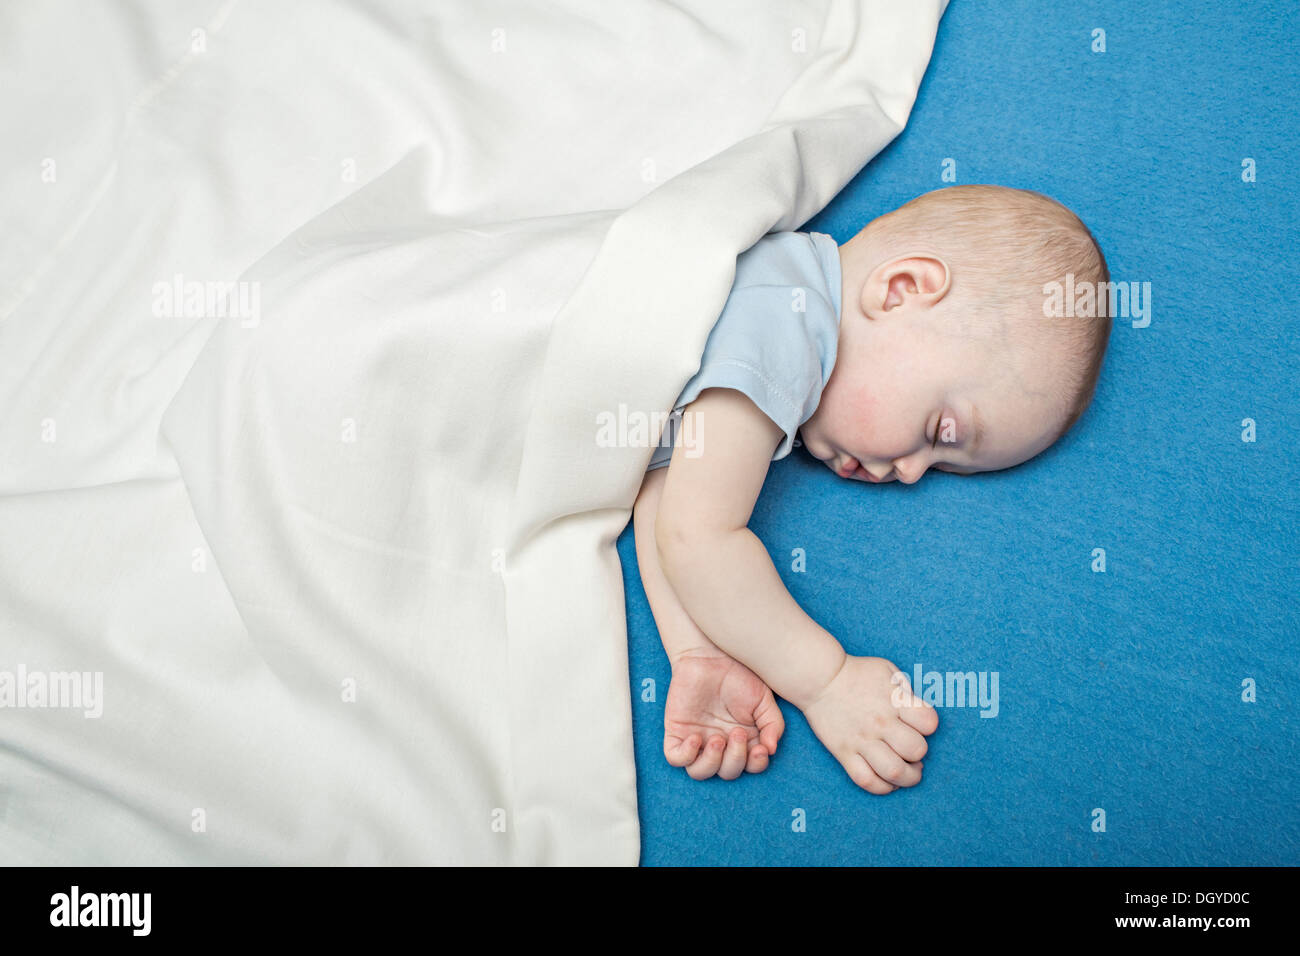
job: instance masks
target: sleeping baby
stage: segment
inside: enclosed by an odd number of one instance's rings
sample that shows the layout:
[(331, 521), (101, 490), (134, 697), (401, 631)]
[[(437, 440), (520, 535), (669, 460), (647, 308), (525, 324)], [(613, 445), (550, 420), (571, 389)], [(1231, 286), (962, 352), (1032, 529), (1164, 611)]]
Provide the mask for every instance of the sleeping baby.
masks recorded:
[(856, 785), (878, 795), (917, 784), (938, 713), (913, 694), (905, 676), (887, 659), (850, 655), (790, 597), (761, 541), (746, 527), (770, 463), (789, 454), (797, 441), (839, 477), (868, 483), (916, 482), (930, 469), (965, 475), (1014, 467), (1054, 444), (1090, 403), (1110, 333), (1109, 315), (1056, 317), (1044, 288), (1072, 274), (1075, 289), (1110, 281), (1103, 254), (1085, 225), (1064, 206), (1036, 192), (972, 184), (929, 192), (872, 221), (841, 248), (827, 234), (792, 232), (767, 235), (738, 257), (733, 290), (706, 343), (699, 372), (685, 385), (651, 460), (634, 508), (635, 549), (646, 594), (673, 672), (665, 706), (664, 756), (697, 780), (765, 770), (785, 727), (774, 693), (795, 705)]

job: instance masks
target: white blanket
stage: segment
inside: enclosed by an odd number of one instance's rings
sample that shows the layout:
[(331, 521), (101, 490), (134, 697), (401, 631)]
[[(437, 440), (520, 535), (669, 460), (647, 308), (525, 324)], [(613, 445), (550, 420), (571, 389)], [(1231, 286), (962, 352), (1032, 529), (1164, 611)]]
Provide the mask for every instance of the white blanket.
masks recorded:
[(769, 231), (799, 228), (906, 124), (945, 0), (402, 2), (27, 2), (0, 7), (0, 589), (0, 863), (637, 863), (639, 847), (623, 593), (615, 540), (625, 526), (651, 449), (598, 444), (598, 415), (664, 411), (693, 372), (733, 278), (735, 256)]

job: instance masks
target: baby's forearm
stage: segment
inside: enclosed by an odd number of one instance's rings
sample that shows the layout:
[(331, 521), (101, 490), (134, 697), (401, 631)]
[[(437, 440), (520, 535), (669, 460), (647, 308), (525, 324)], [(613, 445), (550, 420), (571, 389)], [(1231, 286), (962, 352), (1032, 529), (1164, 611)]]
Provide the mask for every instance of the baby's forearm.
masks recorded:
[(721, 653), (693, 622), (676, 597), (660, 566), (654, 530), (658, 507), (667, 468), (651, 472), (645, 480), (634, 509), (635, 548), (641, 581), (667, 657), (675, 666), (678, 658), (686, 654)]
[(803, 611), (784, 586), (761, 541), (748, 528), (730, 531), (657, 536), (661, 568), (684, 608), (712, 642), (759, 675), (774, 692), (802, 709), (832, 681), (847, 657), (838, 641)]

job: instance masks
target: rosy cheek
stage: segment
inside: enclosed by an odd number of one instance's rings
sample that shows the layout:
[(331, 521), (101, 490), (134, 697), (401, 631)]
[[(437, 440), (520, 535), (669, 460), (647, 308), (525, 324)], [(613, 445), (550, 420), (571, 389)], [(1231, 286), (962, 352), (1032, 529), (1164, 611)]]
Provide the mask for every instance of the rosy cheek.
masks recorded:
[(872, 424), (878, 414), (878, 402), (867, 387), (860, 387), (852, 392), (852, 399), (847, 408), (843, 409), (844, 415), (847, 420), (846, 424), (850, 425), (851, 432), (857, 434), (859, 438), (869, 434), (874, 430)]

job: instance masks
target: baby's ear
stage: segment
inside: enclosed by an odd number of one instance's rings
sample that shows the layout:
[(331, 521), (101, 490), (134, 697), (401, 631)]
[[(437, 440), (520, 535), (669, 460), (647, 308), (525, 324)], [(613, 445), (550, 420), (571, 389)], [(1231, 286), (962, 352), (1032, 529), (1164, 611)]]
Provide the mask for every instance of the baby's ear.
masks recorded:
[(901, 306), (910, 305), (929, 307), (940, 301), (948, 291), (951, 281), (949, 268), (943, 258), (927, 253), (919, 253), (894, 258), (876, 267), (864, 286), (862, 306), (864, 314), (872, 318)]

